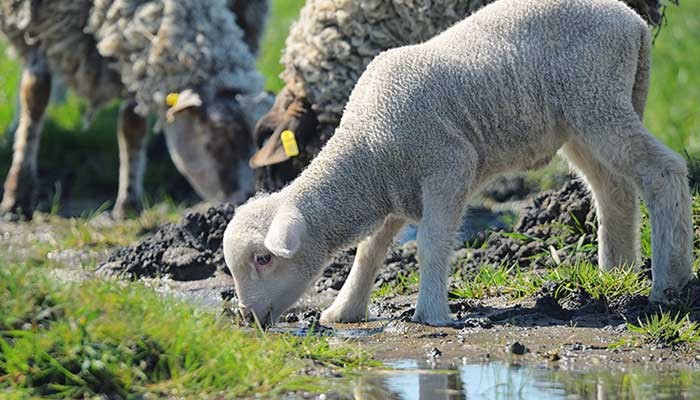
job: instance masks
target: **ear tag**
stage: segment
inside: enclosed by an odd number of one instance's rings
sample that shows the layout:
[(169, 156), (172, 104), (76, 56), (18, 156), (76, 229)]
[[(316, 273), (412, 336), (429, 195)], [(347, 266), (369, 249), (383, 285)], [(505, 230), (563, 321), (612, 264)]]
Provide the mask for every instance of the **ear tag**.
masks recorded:
[(294, 132), (290, 130), (286, 130), (282, 132), (280, 136), (285, 153), (289, 157), (294, 157), (299, 155), (299, 150), (297, 142), (295, 136)]
[(166, 97), (166, 105), (170, 107), (172, 107), (176, 105), (178, 101), (179, 97), (179, 94), (177, 93), (169, 93)]

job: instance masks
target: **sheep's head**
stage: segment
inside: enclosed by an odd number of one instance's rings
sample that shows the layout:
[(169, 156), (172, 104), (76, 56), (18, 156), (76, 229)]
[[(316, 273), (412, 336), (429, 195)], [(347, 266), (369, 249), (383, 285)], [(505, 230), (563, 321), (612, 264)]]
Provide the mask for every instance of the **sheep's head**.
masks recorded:
[(248, 115), (253, 111), (246, 109), (242, 96), (233, 89), (221, 89), (210, 95), (201, 95), (191, 90), (186, 90), (178, 94), (169, 95), (168, 101), (167, 122), (164, 128), (166, 140), (171, 157), (176, 167), (187, 179), (200, 196), (209, 201), (216, 202), (229, 201), (240, 203), (246, 200), (254, 191), (254, 178), (252, 170), (247, 166), (247, 161), (254, 148), (252, 143), (251, 128), (255, 117), (261, 115)]
[(324, 258), (307, 231), (307, 223), (297, 208), (283, 204), (277, 194), (258, 196), (238, 208), (224, 235), (223, 248), (226, 263), (233, 277), (241, 311), (246, 320), (257, 319), (264, 328), (275, 322), (280, 315), (297, 301), (308, 287), (323, 265)]
[[(256, 180), (258, 188), (271, 191), (280, 189), (297, 176), (308, 163), (313, 155), (305, 151), (306, 145), (316, 139), (318, 122), (315, 112), (311, 109), (311, 105), (306, 99), (294, 96), (291, 90), (285, 88), (277, 95), (273, 108), (258, 121), (253, 135), (255, 144), (259, 150), (250, 158), (250, 166), (256, 170)], [(288, 153), (285, 149), (282, 142), (282, 134), (286, 131), (292, 131), (301, 154), (295, 156)]]

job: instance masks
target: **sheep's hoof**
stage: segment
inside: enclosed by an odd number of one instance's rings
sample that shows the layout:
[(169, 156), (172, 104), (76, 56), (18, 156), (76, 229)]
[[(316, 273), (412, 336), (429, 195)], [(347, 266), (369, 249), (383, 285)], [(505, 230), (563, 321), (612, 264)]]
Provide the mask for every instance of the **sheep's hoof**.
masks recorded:
[(118, 199), (112, 211), (112, 217), (117, 220), (129, 218), (138, 217), (138, 216), (142, 210), (142, 206), (140, 201), (131, 199), (129, 200), (120, 200)]
[(367, 320), (367, 309), (342, 309), (334, 307), (332, 305), (322, 312), (320, 317), (320, 321), (322, 324), (337, 323), (353, 323), (365, 321)]
[(33, 213), (32, 200), (22, 201), (16, 201), (7, 197), (5, 197), (0, 205), (0, 215), (4, 220), (13, 221), (17, 221), (21, 219), (31, 220)]

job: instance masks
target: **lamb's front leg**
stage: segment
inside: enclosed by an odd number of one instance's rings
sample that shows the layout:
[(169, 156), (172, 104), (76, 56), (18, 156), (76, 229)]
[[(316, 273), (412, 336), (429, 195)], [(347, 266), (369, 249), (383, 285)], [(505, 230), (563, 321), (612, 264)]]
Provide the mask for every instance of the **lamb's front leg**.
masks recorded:
[(145, 141), (147, 133), (147, 123), (145, 118), (135, 113), (134, 109), (136, 105), (134, 101), (125, 101), (120, 109), (117, 131), (118, 135), (119, 155), (120, 162), (119, 171), (119, 187), (116, 202), (112, 213), (115, 218), (123, 218), (130, 213), (136, 213), (141, 210), (141, 201), (143, 193), (143, 180), (145, 161)]
[(321, 314), (321, 323), (345, 322), (345, 323), (362, 321), (367, 319), (370, 296), (378, 270), (386, 253), (387, 249), (393, 238), (405, 223), (404, 219), (398, 217), (388, 216), (380, 230), (363, 241), (358, 247), (352, 268), (346, 281), (332, 305)]
[(0, 213), (15, 212), (21, 212), (25, 217), (30, 218), (34, 208), (34, 202), (37, 180), (37, 156), (44, 116), (49, 100), (51, 88), (51, 75), (45, 60), (41, 54), (37, 53), (27, 59), (20, 86), (20, 117), (18, 126), (15, 133), (12, 164), (4, 185), (4, 193), (0, 208)]
[(454, 322), (450, 316), (448, 300), (448, 282), (450, 270), (449, 260), (454, 248), (453, 244), (456, 228), (461, 219), (462, 208), (459, 202), (463, 197), (458, 195), (448, 195), (449, 191), (443, 188), (424, 195), (424, 210), (417, 237), (420, 279), (418, 300), (412, 321), (434, 326), (451, 326)]

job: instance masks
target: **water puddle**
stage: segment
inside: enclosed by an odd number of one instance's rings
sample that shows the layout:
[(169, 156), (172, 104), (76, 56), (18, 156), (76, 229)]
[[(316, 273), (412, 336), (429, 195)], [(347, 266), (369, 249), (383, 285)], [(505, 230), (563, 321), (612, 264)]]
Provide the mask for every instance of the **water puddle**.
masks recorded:
[(700, 372), (689, 370), (680, 370), (664, 372), (655, 371), (651, 368), (647, 370), (575, 372), (553, 369), (526, 367), (498, 362), (460, 365), (452, 369), (443, 370), (431, 369), (430, 363), (414, 360), (401, 360), (384, 364), (392, 369), (358, 378), (354, 381), (353, 394), (356, 399), (398, 399), (407, 400), (430, 399), (531, 399), (543, 400), (554, 399), (657, 399), (698, 398), (700, 394)]

